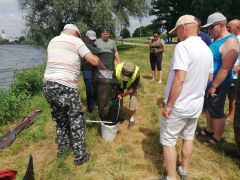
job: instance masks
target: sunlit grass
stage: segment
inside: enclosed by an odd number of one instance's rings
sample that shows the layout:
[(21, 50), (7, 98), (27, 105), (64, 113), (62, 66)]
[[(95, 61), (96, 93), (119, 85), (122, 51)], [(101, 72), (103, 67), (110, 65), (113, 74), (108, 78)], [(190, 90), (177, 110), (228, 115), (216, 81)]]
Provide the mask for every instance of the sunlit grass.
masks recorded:
[[(34, 164), (34, 168), (36, 179), (91, 179), (95, 180), (116, 179), (156, 179), (161, 177), (164, 172), (162, 151), (159, 142), (159, 120), (162, 107), (162, 101), (164, 98), (164, 91), (168, 75), (170, 59), (173, 53), (173, 46), (169, 46), (164, 53), (163, 62), (163, 83), (150, 82), (151, 74), (149, 60), (149, 49), (145, 47), (128, 46), (120, 48), (121, 61), (132, 61), (140, 67), (141, 75), (141, 86), (138, 91), (139, 107), (136, 116), (136, 124), (131, 130), (127, 130), (128, 121), (126, 119), (121, 125), (120, 123), (118, 137), (112, 142), (106, 142), (101, 137), (100, 124), (88, 123), (86, 125), (87, 150), (92, 154), (91, 160), (77, 168), (73, 163), (73, 152), (66, 153), (63, 158), (58, 159), (56, 155), (55, 132), (55, 126), (51, 118), (49, 106), (41, 92), (35, 95), (29, 106), (24, 107), (21, 111), (22, 116), (28, 114), (28, 112), (37, 108), (41, 108), (43, 112), (32, 126), (20, 134), (12, 145), (0, 154), (0, 169), (16, 169), (19, 173), (16, 179), (22, 179), (24, 173), (27, 165), (27, 158), (29, 154), (33, 154)], [(226, 151), (236, 151), (236, 147), (234, 143), (232, 124), (226, 126), (225, 141), (220, 147), (207, 147), (199, 140), (194, 141), (195, 148), (189, 173), (190, 179), (240, 179), (239, 162), (239, 158), (227, 156)], [(86, 109), (85, 93), (85, 89), (82, 77), (79, 85), (83, 108)], [(2, 133), (12, 128), (15, 124), (9, 124), (0, 128)], [(204, 113), (199, 120), (199, 126), (206, 126), (206, 121)], [(91, 119), (96, 119), (98, 115), (86, 113), (86, 118)], [(128, 108), (129, 98), (124, 99), (124, 107)], [(182, 142), (179, 141), (177, 146), (178, 150)]]

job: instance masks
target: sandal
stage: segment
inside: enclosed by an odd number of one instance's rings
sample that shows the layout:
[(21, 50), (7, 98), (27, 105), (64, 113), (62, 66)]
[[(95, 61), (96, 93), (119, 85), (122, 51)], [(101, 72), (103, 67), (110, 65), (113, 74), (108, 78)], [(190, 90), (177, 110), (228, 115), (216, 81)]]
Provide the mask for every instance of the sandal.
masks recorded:
[(203, 129), (198, 131), (197, 134), (198, 135), (200, 135), (208, 137), (212, 138), (210, 137), (212, 137), (214, 133), (212, 132), (207, 131), (207, 129), (205, 128)]
[(211, 137), (206, 141), (203, 143), (206, 145), (215, 145), (215, 146), (219, 144), (221, 140), (222, 139), (218, 140), (212, 136), (213, 137)]

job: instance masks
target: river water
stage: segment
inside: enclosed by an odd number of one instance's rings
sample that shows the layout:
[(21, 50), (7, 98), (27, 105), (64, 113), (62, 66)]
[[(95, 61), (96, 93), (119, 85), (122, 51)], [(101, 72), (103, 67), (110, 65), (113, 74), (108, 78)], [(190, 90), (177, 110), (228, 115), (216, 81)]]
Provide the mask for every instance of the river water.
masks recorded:
[(18, 71), (38, 66), (42, 64), (46, 61), (46, 56), (43, 48), (37, 48), (33, 46), (27, 45), (0, 45), (0, 89), (7, 89), (14, 79), (14, 76)]

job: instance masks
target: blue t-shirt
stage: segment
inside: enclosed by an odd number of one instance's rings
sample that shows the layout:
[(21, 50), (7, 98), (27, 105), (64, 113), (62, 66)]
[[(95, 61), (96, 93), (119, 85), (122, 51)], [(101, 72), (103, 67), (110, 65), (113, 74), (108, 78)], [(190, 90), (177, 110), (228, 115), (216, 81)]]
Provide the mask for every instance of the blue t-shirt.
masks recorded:
[(209, 46), (212, 42), (210, 37), (207, 33), (203, 32), (200, 32), (199, 35), (204, 42)]

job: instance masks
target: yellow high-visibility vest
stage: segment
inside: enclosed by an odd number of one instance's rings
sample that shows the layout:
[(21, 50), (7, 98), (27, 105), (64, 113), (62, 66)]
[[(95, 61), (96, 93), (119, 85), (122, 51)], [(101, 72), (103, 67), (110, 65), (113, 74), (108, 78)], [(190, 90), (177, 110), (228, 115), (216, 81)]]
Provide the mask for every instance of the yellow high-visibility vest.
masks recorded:
[[(124, 89), (123, 84), (123, 82), (121, 78), (121, 74), (123, 66), (124, 63), (121, 63), (117, 65), (116, 70), (116, 78), (119, 85), (120, 83), (120, 87), (123, 89)], [(127, 84), (126, 89), (128, 89), (136, 79), (137, 74), (139, 70), (139, 68), (140, 67), (136, 66), (135, 70), (132, 76), (128, 81)]]

